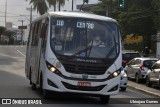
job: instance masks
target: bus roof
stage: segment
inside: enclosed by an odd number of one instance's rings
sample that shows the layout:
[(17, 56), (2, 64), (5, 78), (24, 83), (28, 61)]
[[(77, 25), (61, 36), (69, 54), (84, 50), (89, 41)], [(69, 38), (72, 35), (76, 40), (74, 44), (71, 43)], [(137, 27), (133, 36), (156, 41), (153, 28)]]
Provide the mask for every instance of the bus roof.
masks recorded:
[(59, 17), (57, 16), (62, 17), (68, 17), (83, 18), (94, 19), (107, 21), (116, 22), (116, 23), (118, 22), (114, 19), (107, 17), (93, 14), (89, 13), (81, 12), (69, 12), (63, 11), (65, 12), (60, 11), (62, 12), (50, 12), (45, 14), (40, 17), (41, 18), (45, 17), (49, 15), (50, 16), (54, 16)]

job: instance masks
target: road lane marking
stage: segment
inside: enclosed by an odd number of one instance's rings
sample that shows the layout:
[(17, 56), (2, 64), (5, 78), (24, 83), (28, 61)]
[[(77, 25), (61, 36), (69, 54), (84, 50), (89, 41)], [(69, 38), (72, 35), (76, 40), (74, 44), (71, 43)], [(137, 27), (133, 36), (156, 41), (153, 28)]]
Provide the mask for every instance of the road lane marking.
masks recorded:
[(26, 57), (27, 56), (18, 50), (16, 51), (22, 55), (22, 56)]

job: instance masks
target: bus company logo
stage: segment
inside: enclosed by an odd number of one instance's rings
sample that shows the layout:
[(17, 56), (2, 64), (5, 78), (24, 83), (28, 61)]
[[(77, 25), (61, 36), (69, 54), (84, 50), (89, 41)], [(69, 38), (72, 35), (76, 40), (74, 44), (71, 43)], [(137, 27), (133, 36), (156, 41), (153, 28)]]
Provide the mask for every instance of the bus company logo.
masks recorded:
[(88, 79), (88, 75), (86, 74), (82, 74), (82, 78), (84, 79)]
[(85, 62), (94, 63), (98, 62), (96, 60), (92, 60), (80, 59), (78, 57), (77, 61), (80, 62)]
[(11, 104), (11, 99), (2, 99), (2, 104)]

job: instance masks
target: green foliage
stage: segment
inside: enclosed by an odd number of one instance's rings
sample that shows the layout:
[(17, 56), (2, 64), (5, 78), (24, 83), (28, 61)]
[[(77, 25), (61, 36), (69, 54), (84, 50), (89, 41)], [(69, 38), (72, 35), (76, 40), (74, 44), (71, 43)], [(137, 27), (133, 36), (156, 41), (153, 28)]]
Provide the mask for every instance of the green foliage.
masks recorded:
[(5, 30), (3, 33), (4, 35), (10, 38), (14, 35), (15, 32), (9, 30)]
[(5, 27), (1, 26), (0, 27), (0, 35), (4, 33), (3, 32), (7, 29)]
[(4, 32), (6, 29), (5, 27), (1, 26), (0, 27), (0, 43), (1, 41), (1, 36)]
[(158, 27), (159, 29), (159, 21), (160, 19), (158, 17), (158, 10), (160, 7), (158, 3), (159, 3), (159, 0), (125, 0), (125, 5), (123, 9), (118, 7), (120, 6), (118, 5), (120, 2), (117, 3), (118, 0), (99, 0), (100, 2), (93, 10), (94, 13), (102, 15), (101, 14), (102, 10), (105, 13), (108, 7), (110, 12), (109, 16), (117, 20), (120, 25), (121, 25), (122, 33), (123, 37), (128, 34), (135, 33), (139, 35), (143, 36), (144, 40), (144, 44), (142, 45), (148, 45), (150, 48), (152, 43), (151, 39), (151, 35), (155, 35), (157, 32)]
[(25, 1), (30, 1), (30, 4), (33, 4), (35, 10), (37, 10), (37, 12), (41, 14), (41, 15), (47, 12), (49, 8), (49, 7), (54, 6), (55, 11), (56, 9), (56, 7), (57, 3), (61, 5), (59, 6), (64, 6), (65, 2), (65, 0), (27, 0)]
[(13, 36), (15, 33), (15, 32), (8, 30), (4, 27), (0, 26), (0, 44), (3, 44), (5, 42), (1, 40), (1, 36), (3, 33), (3, 35), (8, 37), (9, 39), (9, 44), (13, 44), (14, 43), (14, 39)]

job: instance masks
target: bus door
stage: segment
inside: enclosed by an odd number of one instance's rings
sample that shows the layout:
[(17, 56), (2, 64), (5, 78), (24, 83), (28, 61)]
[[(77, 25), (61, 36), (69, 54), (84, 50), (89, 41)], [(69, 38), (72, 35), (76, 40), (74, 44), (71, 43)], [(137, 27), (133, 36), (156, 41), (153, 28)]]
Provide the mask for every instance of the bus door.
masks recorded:
[(31, 46), (32, 47), (31, 50), (31, 73), (32, 71), (31, 76), (31, 81), (36, 84), (37, 82), (37, 70), (39, 59), (39, 49), (40, 39), (41, 25), (41, 21), (37, 21), (39, 22), (35, 22), (34, 27), (34, 32), (33, 30), (34, 33), (32, 37), (32, 41)]
[[(43, 47), (44, 48), (43, 44), (44, 46), (44, 39), (46, 39), (42, 37), (46, 37), (47, 33), (48, 35), (48, 29), (47, 31), (48, 27), (48, 21), (44, 19), (42, 21), (40, 33), (40, 36), (38, 44), (36, 56), (35, 55), (36, 59), (35, 64), (35, 69), (36, 83), (40, 82), (37, 80), (39, 80), (41, 68), (40, 67), (41, 60), (45, 60), (41, 58), (43, 57), (42, 53), (43, 51), (43, 55), (44, 54), (43, 50), (44, 51)], [(46, 42), (45, 43), (46, 45)]]
[(30, 57), (31, 47), (32, 34), (34, 27), (33, 29), (33, 25), (31, 23), (30, 28), (27, 44), (27, 48), (26, 51), (27, 49), (26, 54), (26, 58), (25, 71), (27, 77), (29, 78), (30, 68), (30, 63), (31, 63), (30, 59), (31, 55)]

